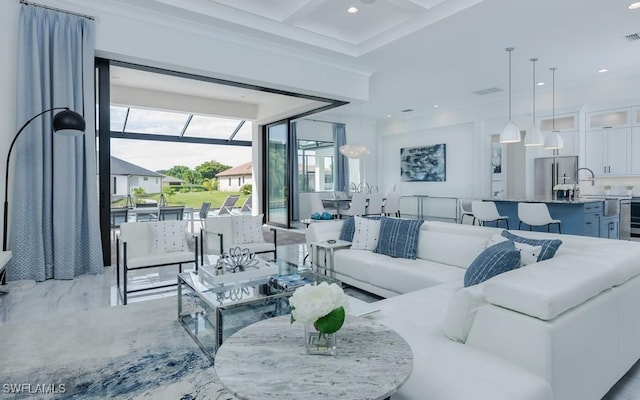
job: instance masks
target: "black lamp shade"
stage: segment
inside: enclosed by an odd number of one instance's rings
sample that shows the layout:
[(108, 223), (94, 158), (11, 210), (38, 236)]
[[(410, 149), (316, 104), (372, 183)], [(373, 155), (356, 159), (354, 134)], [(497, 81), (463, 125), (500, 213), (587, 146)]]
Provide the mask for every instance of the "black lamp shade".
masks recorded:
[(84, 132), (86, 128), (85, 121), (81, 115), (73, 111), (67, 110), (63, 110), (55, 115), (53, 119), (53, 129), (56, 133), (67, 136), (81, 136)]

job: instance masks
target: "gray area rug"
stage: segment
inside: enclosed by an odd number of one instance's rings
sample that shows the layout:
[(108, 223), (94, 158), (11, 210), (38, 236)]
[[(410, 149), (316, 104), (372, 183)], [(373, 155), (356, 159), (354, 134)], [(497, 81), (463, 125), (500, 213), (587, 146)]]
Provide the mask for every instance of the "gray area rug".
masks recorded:
[(176, 319), (176, 298), (166, 298), (122, 306), (96, 309), (49, 320), (0, 327), (0, 398), (15, 399), (195, 399), (233, 399), (219, 384), (213, 367)]

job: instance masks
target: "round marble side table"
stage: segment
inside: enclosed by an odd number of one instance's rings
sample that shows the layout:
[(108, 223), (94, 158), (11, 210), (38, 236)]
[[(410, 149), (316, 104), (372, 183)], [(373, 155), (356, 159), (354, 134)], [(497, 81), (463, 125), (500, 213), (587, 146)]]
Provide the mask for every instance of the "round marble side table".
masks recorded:
[(413, 368), (413, 356), (409, 345), (399, 334), (383, 325), (363, 318), (348, 316), (342, 329), (337, 334), (337, 356), (306, 355), (304, 339), (304, 327), (300, 324), (290, 325), (289, 315), (261, 321), (246, 327), (235, 333), (222, 344), (215, 357), (215, 370), (222, 384), (230, 393), (243, 400), (288, 399), (294, 400), (317, 399), (368, 399), (388, 399), (408, 378)]

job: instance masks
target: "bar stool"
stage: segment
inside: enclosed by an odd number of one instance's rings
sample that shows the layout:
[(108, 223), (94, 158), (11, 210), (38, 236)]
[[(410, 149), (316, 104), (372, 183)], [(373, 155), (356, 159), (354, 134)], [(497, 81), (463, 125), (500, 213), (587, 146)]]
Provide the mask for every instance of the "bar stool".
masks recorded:
[(547, 226), (547, 232), (550, 232), (550, 224), (557, 224), (559, 233), (561, 233), (561, 220), (553, 219), (550, 215), (547, 204), (543, 203), (518, 203), (518, 217), (520, 221), (518, 228), (519, 230), (522, 224), (523, 223), (529, 226), (529, 230), (532, 230), (532, 226)]
[(500, 221), (505, 221), (507, 229), (509, 228), (508, 216), (502, 216), (498, 214), (497, 208), (494, 202), (490, 201), (473, 201), (471, 205), (472, 211), (474, 218), (478, 220), (483, 227), (486, 222), (495, 222), (497, 228)]

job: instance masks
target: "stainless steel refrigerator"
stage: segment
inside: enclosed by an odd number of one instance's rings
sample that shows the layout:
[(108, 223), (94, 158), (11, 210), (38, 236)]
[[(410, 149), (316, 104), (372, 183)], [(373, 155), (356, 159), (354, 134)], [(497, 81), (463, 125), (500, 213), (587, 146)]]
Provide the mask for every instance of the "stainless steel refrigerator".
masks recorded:
[(576, 183), (578, 164), (578, 156), (559, 156), (557, 157), (536, 158), (534, 161), (534, 181), (535, 185), (534, 192), (536, 198), (553, 198), (553, 187), (559, 184), (572, 184)]

